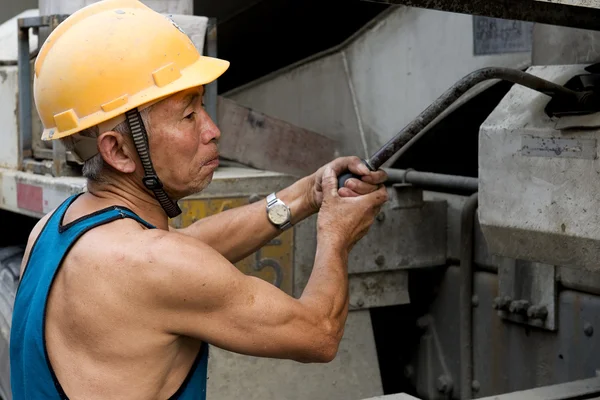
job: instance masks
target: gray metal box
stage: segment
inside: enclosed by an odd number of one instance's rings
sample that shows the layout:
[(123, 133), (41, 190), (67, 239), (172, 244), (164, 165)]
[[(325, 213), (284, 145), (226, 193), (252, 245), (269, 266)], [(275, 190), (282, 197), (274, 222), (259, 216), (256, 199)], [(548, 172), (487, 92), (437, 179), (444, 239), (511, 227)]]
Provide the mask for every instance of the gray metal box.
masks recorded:
[[(550, 118), (544, 111), (550, 97), (515, 84), (510, 91), (481, 126), (479, 138), (479, 221), (491, 253), (518, 259), (528, 260), (549, 264), (597, 270), (600, 265), (600, 195), (600, 168), (597, 145), (600, 134), (600, 114), (576, 117)], [(582, 66), (537, 66), (529, 68), (528, 72), (559, 84), (564, 84), (575, 75), (585, 73)]]

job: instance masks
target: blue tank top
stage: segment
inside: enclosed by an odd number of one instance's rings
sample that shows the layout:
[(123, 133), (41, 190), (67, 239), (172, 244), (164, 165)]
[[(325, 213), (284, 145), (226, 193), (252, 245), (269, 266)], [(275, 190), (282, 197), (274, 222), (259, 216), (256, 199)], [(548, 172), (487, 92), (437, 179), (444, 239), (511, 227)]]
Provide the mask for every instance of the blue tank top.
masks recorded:
[[(18, 287), (13, 311), (10, 344), (10, 360), (11, 388), (14, 400), (68, 399), (55, 375), (49, 360), (44, 336), (46, 303), (51, 286), (64, 258), (73, 244), (86, 232), (98, 226), (123, 218), (132, 218), (150, 229), (156, 228), (126, 208), (113, 206), (80, 218), (64, 226), (62, 222), (66, 210), (79, 195), (74, 195), (67, 199), (50, 217), (32, 247), (25, 271)], [(204, 343), (188, 375), (180, 388), (169, 400), (204, 400), (206, 396), (208, 346)]]

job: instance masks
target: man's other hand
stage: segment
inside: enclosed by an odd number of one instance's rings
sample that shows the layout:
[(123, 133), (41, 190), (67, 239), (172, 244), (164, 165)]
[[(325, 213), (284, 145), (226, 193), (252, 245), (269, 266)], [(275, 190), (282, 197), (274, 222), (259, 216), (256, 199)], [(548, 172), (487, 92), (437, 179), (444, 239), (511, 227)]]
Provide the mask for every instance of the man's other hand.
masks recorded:
[(353, 156), (347, 157), (340, 157), (325, 165), (318, 170), (312, 175), (307, 192), (307, 200), (314, 212), (319, 210), (323, 201), (323, 194), (322, 181), (324, 172), (328, 166), (332, 168), (336, 176), (338, 176), (348, 171), (356, 175), (361, 176), (360, 180), (353, 178), (347, 180), (344, 187), (338, 189), (338, 194), (342, 197), (355, 197), (373, 192), (377, 190), (381, 184), (387, 180), (387, 175), (383, 170), (371, 171), (364, 164), (360, 158)]

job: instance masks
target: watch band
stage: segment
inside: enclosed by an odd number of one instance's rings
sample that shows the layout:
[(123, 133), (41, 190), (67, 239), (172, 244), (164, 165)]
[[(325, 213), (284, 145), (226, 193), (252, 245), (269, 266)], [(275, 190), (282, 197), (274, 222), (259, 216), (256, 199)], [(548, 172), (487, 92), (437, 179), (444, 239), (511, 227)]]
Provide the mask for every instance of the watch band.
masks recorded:
[(280, 226), (280, 230), (285, 231), (283, 230), (287, 230), (290, 226), (291, 228), (291, 221), (288, 220), (288, 221)]
[[(267, 210), (272, 206), (278, 202), (280, 202), (286, 206), (287, 207), (281, 200), (277, 198), (275, 192), (273, 192), (266, 197), (267, 205)], [(290, 219), (283, 224), (278, 226), (281, 230), (285, 230), (289, 228), (291, 225), (291, 219)]]
[(266, 197), (267, 203), (267, 207), (269, 207), (276, 203), (278, 199), (275, 193), (271, 193)]

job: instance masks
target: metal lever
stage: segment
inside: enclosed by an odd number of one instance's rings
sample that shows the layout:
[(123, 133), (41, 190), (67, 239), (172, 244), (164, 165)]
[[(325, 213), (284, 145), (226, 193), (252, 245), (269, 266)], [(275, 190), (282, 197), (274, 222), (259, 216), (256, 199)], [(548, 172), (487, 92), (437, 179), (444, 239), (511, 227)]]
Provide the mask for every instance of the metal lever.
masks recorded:
[[(592, 91), (578, 92), (528, 73), (519, 70), (499, 67), (489, 67), (480, 69), (469, 74), (464, 77), (451, 87), (418, 116), (367, 160), (362, 160), (372, 172), (378, 169), (397, 152), (465, 93), (479, 83), (492, 79), (500, 79), (524, 86), (552, 97), (557, 97), (570, 102), (576, 102), (585, 110), (591, 112), (600, 110), (600, 101), (597, 95)], [(361, 177), (346, 173), (339, 176), (338, 183), (338, 188), (342, 188), (346, 181), (352, 177), (359, 179)]]
[[(356, 179), (361, 180), (361, 176), (348, 172), (345, 173), (338, 176), (338, 188), (340, 188), (344, 187), (346, 181), (352, 178)], [(370, 171), (376, 171), (370, 165), (368, 161), (363, 159), (361, 163), (365, 164)]]

